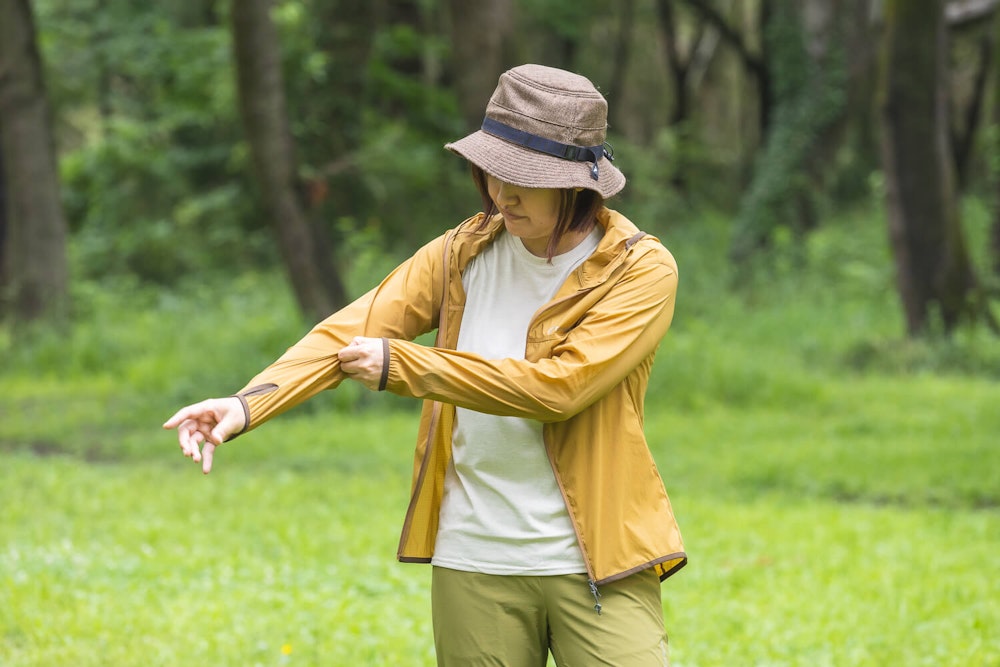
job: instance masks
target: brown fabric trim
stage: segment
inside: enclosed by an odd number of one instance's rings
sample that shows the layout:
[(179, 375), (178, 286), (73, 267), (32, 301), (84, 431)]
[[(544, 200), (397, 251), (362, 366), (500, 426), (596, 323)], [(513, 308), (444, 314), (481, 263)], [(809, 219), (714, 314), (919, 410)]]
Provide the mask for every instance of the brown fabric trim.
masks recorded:
[(238, 399), (240, 402), (244, 412), (245, 420), (243, 428), (238, 432), (230, 436), (226, 441), (228, 441), (244, 433), (248, 429), (250, 421), (250, 412), (248, 404), (245, 398), (239, 394), (235, 394), (234, 397)]
[(643, 238), (649, 234), (641, 231), (636, 234), (626, 241), (625, 246), (627, 250), (630, 249), (636, 243)]
[(424, 558), (408, 557), (398, 556), (397, 558), (399, 562), (406, 563), (423, 564), (427, 564), (431, 563), (431, 558)]
[(246, 397), (260, 395), (272, 392), (279, 388), (277, 384), (272, 383), (268, 383), (253, 387), (245, 391), (232, 395), (239, 400), (244, 412), (245, 420), (243, 428), (238, 432), (230, 436), (227, 441), (232, 439), (246, 432), (250, 426), (250, 409)]
[(659, 558), (628, 570), (605, 578), (594, 582), (599, 586), (619, 580), (643, 570), (651, 568), (661, 563), (674, 560), (681, 559), (678, 564), (663, 574), (660, 578), (661, 581), (675, 573), (687, 563), (687, 556), (685, 552), (678, 552)]
[[(403, 557), (402, 553), (408, 541), (416, 504), (418, 503), (427, 472), (427, 466), (432, 454), (433, 441), (442, 407), (441, 403), (435, 401), (432, 405), (432, 411), (429, 423), (426, 446), (412, 491), (410, 500), (404, 520), (397, 552), (397, 557), (400, 562), (413, 562), (428, 563), (431, 559), (415, 559)], [(442, 270), (442, 294), (439, 315), (439, 325), (436, 337), (435, 344), (439, 346), (443, 345), (447, 322), (446, 311), (448, 304), (449, 270), (449, 263), (451, 243), (457, 233), (457, 229), (451, 232), (445, 240), (443, 251)]]
[(671, 576), (687, 565), (688, 560), (685, 554), (682, 560), (669, 570), (667, 570), (660, 576), (660, 580), (662, 581)]
[(428, 463), (432, 454), (433, 438), (442, 407), (440, 402), (433, 402), (426, 447), (421, 462), (404, 520), (397, 552), (397, 558), (402, 562), (431, 562), (428, 560), (403, 558), (402, 553), (408, 540), (416, 506), (426, 478)]
[(383, 354), (383, 361), (379, 384), (378, 385), (378, 391), (384, 391), (386, 388), (389, 374), (390, 354), (390, 347), (388, 338), (384, 337), (382, 338)]
[(260, 395), (272, 392), (279, 388), (277, 384), (272, 383), (268, 383), (253, 387), (236, 395), (246, 397)]

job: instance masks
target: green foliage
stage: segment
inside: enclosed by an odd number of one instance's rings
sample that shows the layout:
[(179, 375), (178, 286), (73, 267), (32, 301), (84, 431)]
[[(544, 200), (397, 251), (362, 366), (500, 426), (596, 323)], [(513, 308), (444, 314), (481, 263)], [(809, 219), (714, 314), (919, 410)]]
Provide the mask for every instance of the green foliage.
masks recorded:
[[(69, 337), (39, 329), (19, 345), (0, 327), (0, 448), (5, 460), (0, 494), (0, 663), (14, 667), (50, 665), (328, 664), (433, 665), (428, 569), (392, 562), (409, 489), (416, 416), (387, 397), (345, 385), (223, 447), (207, 480), (179, 455), (173, 436), (158, 427), (180, 404), (233, 391), (307, 329), (276, 272), (261, 272), (212, 281), (184, 280), (174, 289), (155, 289), (138, 281), (77, 281), (77, 320)], [(674, 665), (991, 665), (1000, 657), (996, 581), (985, 573), (995, 553), (999, 502), (995, 435), (1000, 429), (995, 350), (984, 337), (968, 343), (968, 364), (958, 364), (939, 346), (923, 350), (930, 365), (895, 364), (892, 334), (899, 331), (886, 239), (876, 211), (862, 211), (833, 220), (808, 239), (803, 262), (793, 271), (774, 261), (767, 288), (743, 299), (729, 293), (728, 224), (722, 216), (662, 222), (658, 234), (679, 259), (681, 277), (675, 322), (659, 353), (646, 405), (646, 434), (681, 523), (691, 563), (664, 585), (664, 606)], [(351, 235), (351, 288), (363, 290), (387, 270), (376, 229)], [(860, 365), (851, 356), (866, 346), (876, 351)]]
[[(228, 271), (273, 267), (277, 261), (249, 173), (247, 149), (241, 135), (227, 27), (218, 15), (167, 3), (151, 7), (113, 0), (49, 0), (40, 4), (39, 26), (63, 140), (61, 166), (66, 207), (74, 238), (74, 274), (85, 279), (109, 276), (172, 285), (183, 275), (210, 273), (223, 257)], [(479, 203), (459, 160), (440, 147), (461, 134), (461, 122), (453, 92), (426, 80), (409, 63), (446, 57), (447, 45), (440, 36), (403, 23), (379, 23), (369, 3), (287, 2), (278, 3), (273, 16), (281, 34), (292, 129), (299, 149), (300, 173), (309, 215), (328, 222), (342, 258), (347, 258), (347, 235), (378, 228), (386, 245), (409, 250), (474, 212)], [(371, 30), (357, 27), (367, 21)]]
[[(337, 257), (349, 262), (350, 235), (379, 231), (384, 247), (394, 252), (408, 252), (476, 211), (478, 201), (458, 158), (441, 149), (444, 143), (461, 135), (462, 123), (454, 91), (425, 76), (424, 63), (445, 61), (449, 48), (442, 35), (413, 24), (385, 19), (367, 2), (283, 2), (275, 16), (282, 31), (286, 78), (294, 132), (300, 152), (302, 178), (321, 194), (312, 200), (314, 217), (331, 222), (332, 235), (342, 247)], [(432, 16), (435, 7), (422, 7), (419, 12)], [(344, 12), (351, 12), (351, 21), (345, 20)]]
[(822, 168), (810, 161), (817, 150), (821, 134), (842, 112), (845, 104), (846, 68), (842, 52), (833, 46), (821, 64), (807, 53), (804, 35), (795, 12), (789, 2), (777, 2), (775, 14), (764, 36), (769, 46), (775, 105), (766, 144), (755, 160), (753, 180), (743, 197), (735, 223), (731, 255), (741, 263), (757, 249), (768, 244), (777, 229), (784, 228), (799, 232), (816, 223), (820, 178), (810, 171)]
[(519, 4), (527, 19), (526, 24), (539, 29), (545, 34), (556, 36), (560, 39), (575, 43), (585, 42), (591, 19), (596, 15), (607, 17), (607, 5), (597, 0), (578, 0), (571, 2), (533, 1), (522, 0)]
[(131, 2), (54, 1), (39, 3), (39, 24), (50, 73), (49, 81), (66, 137), (60, 163), (67, 215), (75, 238), (74, 274), (81, 277), (136, 276), (143, 280), (171, 284), (182, 275), (211, 266), (224, 256), (229, 262), (254, 263), (270, 255), (255, 227), (253, 197), (246, 178), (246, 154), (240, 142), (227, 30), (215, 22), (187, 26), (181, 23), (182, 12), (172, 5), (138, 6)]

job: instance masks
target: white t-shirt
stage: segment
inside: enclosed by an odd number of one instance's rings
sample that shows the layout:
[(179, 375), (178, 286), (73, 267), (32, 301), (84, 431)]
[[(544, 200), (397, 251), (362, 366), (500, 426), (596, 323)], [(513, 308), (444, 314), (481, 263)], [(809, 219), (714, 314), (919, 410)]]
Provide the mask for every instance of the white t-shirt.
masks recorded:
[[(457, 570), (510, 575), (555, 575), (587, 572), (578, 542), (543, 444), (541, 423), (530, 419), (494, 416), (457, 407), (451, 462), (447, 469), (433, 564)], [(553, 297), (570, 274), (595, 250), (603, 232), (599, 226), (581, 244), (549, 261), (528, 253), (520, 239), (503, 231), (491, 246), (470, 262), (461, 278), (468, 297), (456, 348), (491, 359), (524, 358), (528, 327), (535, 313)]]

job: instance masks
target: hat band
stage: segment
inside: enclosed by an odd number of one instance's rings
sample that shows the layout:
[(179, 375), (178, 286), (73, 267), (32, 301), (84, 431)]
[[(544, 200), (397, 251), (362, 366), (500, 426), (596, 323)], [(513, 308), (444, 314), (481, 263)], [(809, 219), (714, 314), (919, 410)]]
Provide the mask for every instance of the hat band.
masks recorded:
[(613, 161), (613, 153), (609, 151), (605, 144), (588, 147), (583, 147), (559, 142), (523, 131), (487, 117), (483, 122), (481, 128), (484, 132), (518, 145), (566, 160), (585, 162), (591, 162), (590, 176), (595, 180), (599, 180), (598, 160), (603, 156)]

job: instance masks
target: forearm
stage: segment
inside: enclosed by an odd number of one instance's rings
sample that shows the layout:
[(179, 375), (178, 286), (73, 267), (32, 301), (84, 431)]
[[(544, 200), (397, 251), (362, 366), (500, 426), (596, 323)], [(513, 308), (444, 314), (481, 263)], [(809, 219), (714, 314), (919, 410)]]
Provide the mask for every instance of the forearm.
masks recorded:
[(244, 406), (249, 430), (305, 401), (323, 390), (335, 388), (345, 379), (337, 354), (357, 336), (388, 337), (409, 340), (436, 327), (440, 303), (441, 238), (428, 244), (396, 269), (377, 287), (317, 325), (302, 339), (290, 348), (277, 360), (257, 375), (237, 394)]
[(405, 341), (391, 340), (386, 389), (399, 395), (440, 401), (484, 413), (533, 419), (544, 422), (561, 421), (572, 417), (602, 397), (654, 354), (669, 325), (672, 314), (672, 304), (658, 304), (655, 316), (602, 335), (585, 331), (555, 349), (552, 356), (532, 361), (524, 359), (485, 359), (477, 355), (458, 351), (426, 347)]

